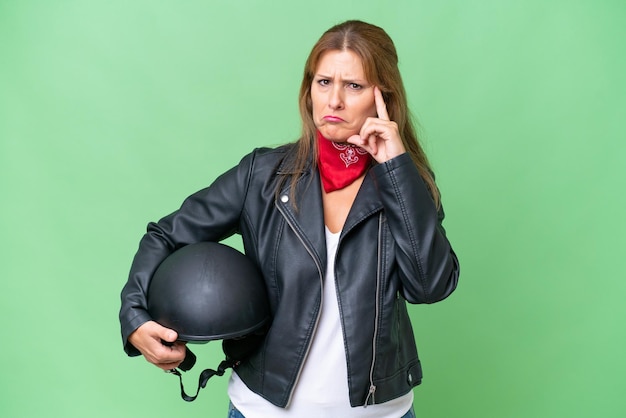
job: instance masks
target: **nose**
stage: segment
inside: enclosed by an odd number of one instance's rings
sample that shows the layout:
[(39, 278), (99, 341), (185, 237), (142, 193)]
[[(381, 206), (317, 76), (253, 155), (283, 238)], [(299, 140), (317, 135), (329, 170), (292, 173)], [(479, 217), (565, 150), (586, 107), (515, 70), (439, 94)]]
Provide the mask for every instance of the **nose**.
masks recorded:
[(343, 100), (343, 96), (341, 86), (337, 82), (329, 92), (328, 103), (329, 107), (333, 110), (337, 110), (342, 109), (344, 104)]

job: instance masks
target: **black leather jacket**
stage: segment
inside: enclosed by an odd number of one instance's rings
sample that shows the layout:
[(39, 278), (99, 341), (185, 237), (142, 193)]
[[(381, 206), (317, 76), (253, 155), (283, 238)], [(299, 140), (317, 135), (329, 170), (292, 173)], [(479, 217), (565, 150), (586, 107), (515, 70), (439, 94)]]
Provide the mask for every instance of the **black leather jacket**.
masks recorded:
[[(246, 254), (259, 266), (265, 278), (273, 316), (273, 322), (262, 348), (235, 369), (248, 387), (277, 406), (286, 406), (297, 381), (317, 325), (326, 265), (325, 235), (320, 181), (318, 171), (312, 168), (305, 172), (297, 184), (295, 194), (291, 195), (288, 182), (276, 193), (285, 159), (289, 157), (295, 147), (288, 145), (274, 149), (259, 149), (244, 157), (240, 164), (222, 175), (211, 185), (187, 198), (179, 210), (155, 223), (150, 223), (132, 265), (129, 279), (123, 290), (120, 317), (123, 341), (128, 355), (139, 355), (138, 351), (126, 341), (130, 333), (150, 318), (146, 310), (146, 290), (151, 276), (161, 261), (177, 248), (197, 241), (219, 241), (235, 233), (241, 234)], [(441, 226), (443, 211), (438, 212), (416, 168), (406, 153), (387, 162), (373, 166), (366, 175), (342, 230), (336, 256), (335, 275), (347, 362), (350, 402), (352, 406), (383, 402), (405, 394), (421, 382), (422, 374), (406, 303), (433, 303), (445, 298), (456, 288), (459, 272), (458, 262)], [(297, 208), (292, 205), (291, 196), (295, 196)]]

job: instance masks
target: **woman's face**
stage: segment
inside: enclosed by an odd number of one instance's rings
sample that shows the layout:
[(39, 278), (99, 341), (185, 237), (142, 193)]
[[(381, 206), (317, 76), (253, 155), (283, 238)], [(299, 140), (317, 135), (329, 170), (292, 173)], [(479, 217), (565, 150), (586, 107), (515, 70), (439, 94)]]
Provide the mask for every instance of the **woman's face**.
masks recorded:
[(349, 50), (339, 51), (333, 50), (326, 52), (322, 55), (315, 73), (311, 87), (312, 115), (315, 125), (325, 138), (338, 142), (344, 142), (351, 136), (359, 133), (362, 125), (368, 117), (377, 117), (374, 95), (374, 88), (365, 77), (361, 59), (353, 52)]

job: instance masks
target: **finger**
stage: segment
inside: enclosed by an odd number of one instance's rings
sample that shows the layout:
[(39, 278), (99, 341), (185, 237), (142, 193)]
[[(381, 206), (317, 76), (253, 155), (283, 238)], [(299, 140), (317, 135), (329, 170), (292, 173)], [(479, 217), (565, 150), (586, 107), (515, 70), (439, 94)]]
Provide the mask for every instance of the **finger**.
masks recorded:
[(155, 364), (155, 366), (156, 366), (163, 370), (168, 371), (175, 369), (182, 363), (180, 362), (177, 362), (173, 363), (163, 363)]
[(155, 348), (154, 352), (144, 355), (148, 361), (160, 367), (164, 367), (168, 365), (174, 364), (178, 364), (184, 360), (186, 354), (186, 350), (184, 344), (175, 343), (177, 344), (171, 346), (167, 346), (163, 345)]
[(377, 155), (378, 151), (378, 143), (377, 136), (374, 134), (373, 134), (368, 137), (368, 141), (370, 146), (370, 152), (373, 156)]
[(365, 144), (365, 140), (363, 140), (360, 134), (359, 132), (359, 134), (355, 134), (349, 137), (349, 138), (345, 141), (349, 143), (363, 148), (363, 147)]
[(173, 330), (162, 326), (159, 324), (155, 323), (156, 327), (155, 326), (155, 330), (159, 338), (165, 341), (170, 343), (174, 343), (178, 337), (177, 333)]
[(361, 148), (370, 154), (371, 154), (375, 151), (374, 150), (371, 145), (370, 136), (368, 136), (362, 137), (359, 133), (348, 138), (347, 141), (348, 143), (352, 144)]
[(378, 117), (380, 119), (388, 121), (390, 120), (387, 110), (386, 104), (382, 95), (382, 93), (379, 87), (375, 85), (374, 89), (375, 103), (377, 111)]
[(385, 140), (389, 139), (390, 135), (390, 127), (392, 122), (383, 120), (379, 118), (368, 118), (361, 128), (360, 133), (359, 133), (363, 141), (369, 141), (376, 140), (377, 137), (381, 139)]
[(373, 156), (377, 155), (378, 149), (378, 142), (379, 140), (375, 131), (371, 131), (367, 133), (364, 132), (357, 136), (357, 137), (352, 143), (360, 147), (366, 151)]

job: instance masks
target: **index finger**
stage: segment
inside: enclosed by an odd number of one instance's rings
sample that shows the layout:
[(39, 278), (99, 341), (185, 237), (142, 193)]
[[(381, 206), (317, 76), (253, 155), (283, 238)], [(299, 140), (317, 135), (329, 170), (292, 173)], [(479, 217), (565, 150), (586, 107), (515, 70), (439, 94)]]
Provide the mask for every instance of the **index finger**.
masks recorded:
[(382, 95), (382, 93), (379, 87), (375, 85), (374, 90), (375, 102), (378, 118), (383, 120), (390, 121), (389, 116), (387, 110), (386, 104)]

